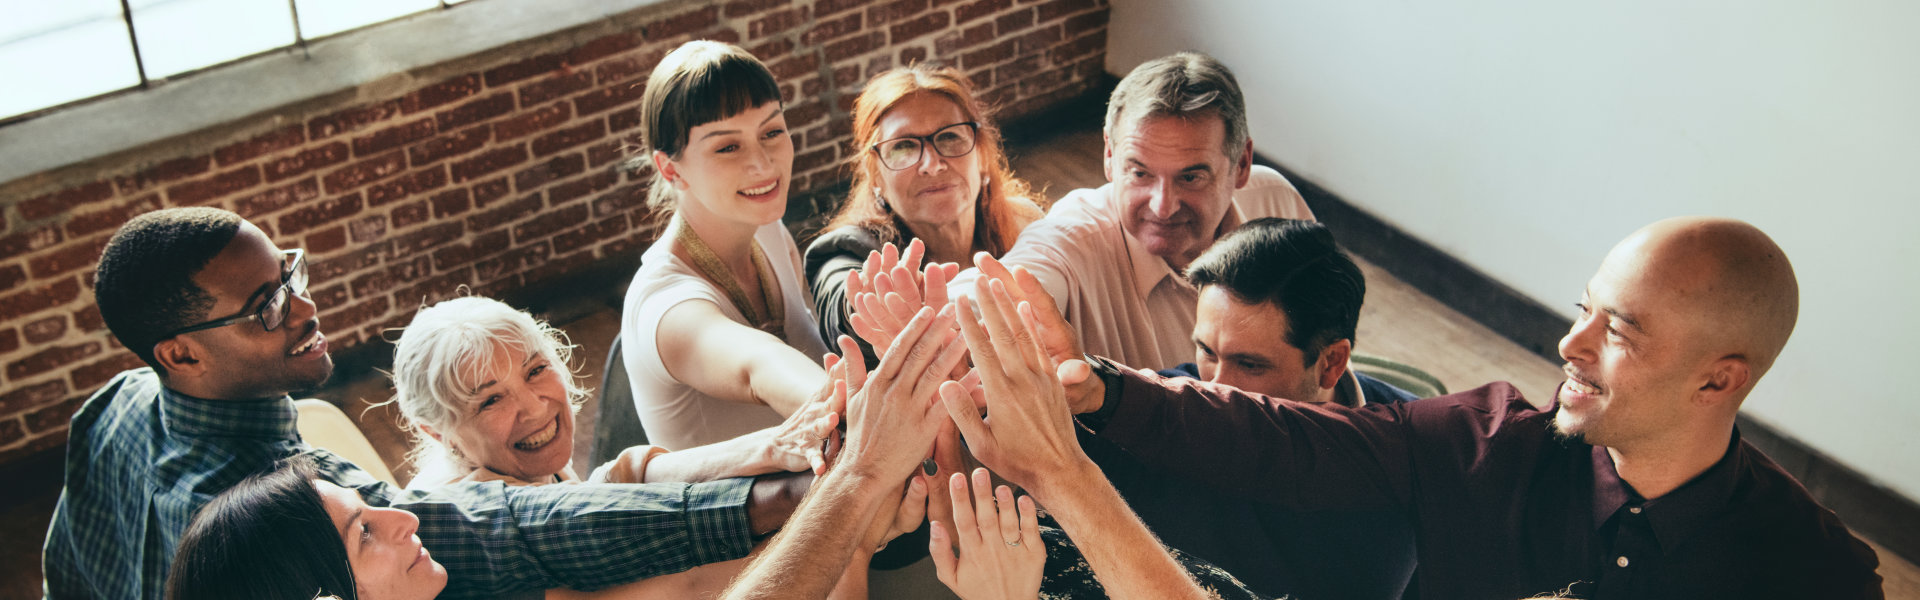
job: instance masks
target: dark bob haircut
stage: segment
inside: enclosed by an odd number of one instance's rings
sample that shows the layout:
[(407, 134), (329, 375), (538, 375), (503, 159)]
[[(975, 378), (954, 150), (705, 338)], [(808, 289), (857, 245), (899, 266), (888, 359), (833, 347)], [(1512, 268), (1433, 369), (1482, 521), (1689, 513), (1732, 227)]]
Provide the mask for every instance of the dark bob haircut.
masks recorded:
[[(782, 95), (770, 71), (757, 59), (739, 47), (718, 41), (696, 40), (684, 44), (667, 54), (653, 70), (646, 82), (641, 102), (643, 134), (648, 151), (659, 151), (677, 160), (688, 144), (691, 130), (698, 126), (726, 119), (769, 102), (781, 102)], [(656, 175), (649, 191), (649, 207), (657, 211), (670, 210), (674, 199), (670, 183)]]
[(1326, 347), (1341, 339), (1354, 340), (1365, 293), (1364, 275), (1356, 264), (1338, 247), (1329, 229), (1317, 222), (1276, 218), (1262, 218), (1243, 224), (1213, 244), (1187, 268), (1187, 278), (1196, 288), (1220, 284), (1237, 300), (1244, 303), (1271, 303), (1279, 307), (1288, 320), (1287, 343), (1302, 351), (1307, 365), (1311, 366)]
[(193, 277), (232, 241), (244, 220), (238, 214), (214, 208), (196, 207), (166, 209), (143, 214), (126, 223), (108, 240), (96, 269), (95, 296), (102, 318), (113, 335), (134, 354), (165, 377), (165, 371), (154, 357), (153, 348), (166, 334), (204, 320), (216, 299), (193, 281)]
[(242, 598), (272, 600), (311, 600), (322, 595), (354, 600), (358, 597), (345, 548), (314, 484), (319, 472), (313, 460), (301, 454), (280, 462), (273, 470), (251, 476), (213, 499), (196, 514), (177, 547), (167, 584), (167, 597), (172, 600)]

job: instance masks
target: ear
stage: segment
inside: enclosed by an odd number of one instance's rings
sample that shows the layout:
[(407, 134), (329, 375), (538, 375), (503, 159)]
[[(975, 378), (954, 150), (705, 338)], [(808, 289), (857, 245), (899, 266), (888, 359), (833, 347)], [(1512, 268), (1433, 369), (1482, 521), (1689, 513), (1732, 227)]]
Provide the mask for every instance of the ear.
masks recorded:
[(1333, 389), (1346, 374), (1349, 367), (1353, 340), (1348, 339), (1341, 339), (1330, 345), (1321, 352), (1318, 360), (1321, 367), (1318, 384), (1321, 389)]
[(429, 437), (439, 443), (446, 445), (447, 443), (440, 433), (436, 431), (430, 426), (423, 424), (415, 424), (419, 429)]
[(207, 354), (204, 347), (189, 339), (176, 336), (156, 343), (153, 349), (154, 358), (165, 370), (169, 377), (199, 377), (205, 374), (208, 368), (201, 358)]
[(1107, 132), (1103, 130), (1103, 174), (1108, 182), (1114, 181), (1114, 156), (1111, 135)]
[(1235, 189), (1243, 188), (1250, 180), (1251, 169), (1253, 158), (1253, 138), (1249, 135), (1242, 150), (1240, 159), (1236, 165), (1235, 182)]
[(1752, 378), (1751, 366), (1744, 356), (1732, 355), (1715, 360), (1708, 368), (1705, 380), (1694, 396), (1694, 403), (1703, 406), (1710, 406), (1730, 403), (1732, 408), (1737, 409), (1747, 390)]
[(656, 177), (665, 178), (675, 189), (683, 191), (687, 189), (686, 182), (677, 174), (677, 164), (664, 152), (655, 149), (650, 156), (655, 167)]

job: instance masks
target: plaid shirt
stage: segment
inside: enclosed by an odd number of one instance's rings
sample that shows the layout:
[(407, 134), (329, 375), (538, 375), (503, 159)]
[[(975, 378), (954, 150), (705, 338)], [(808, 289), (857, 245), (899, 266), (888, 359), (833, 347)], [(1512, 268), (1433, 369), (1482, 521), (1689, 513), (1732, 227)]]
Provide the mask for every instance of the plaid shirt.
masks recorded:
[(50, 525), (43, 560), (46, 594), (52, 598), (162, 599), (174, 549), (194, 514), (214, 496), (283, 457), (304, 453), (315, 457), (328, 480), (359, 490), (368, 503), (406, 509), (420, 517), (419, 538), (450, 575), (444, 597), (491, 597), (502, 593), (563, 587), (594, 589), (745, 556), (753, 543), (746, 508), (750, 478), (698, 484), (578, 485), (509, 488), (498, 483), (456, 484), (432, 491), (407, 491), (376, 480), (356, 466), (301, 441), (296, 430), (297, 413), (290, 398), (249, 401), (207, 401), (167, 391), (150, 368), (121, 373), (85, 402), (72, 421), (66, 460), (66, 483)]

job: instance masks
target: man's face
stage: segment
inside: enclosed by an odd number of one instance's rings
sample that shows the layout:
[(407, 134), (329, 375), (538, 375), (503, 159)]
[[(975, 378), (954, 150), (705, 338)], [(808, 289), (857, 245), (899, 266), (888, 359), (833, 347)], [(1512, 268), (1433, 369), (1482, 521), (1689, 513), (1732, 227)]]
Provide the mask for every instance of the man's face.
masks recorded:
[(1163, 258), (1176, 268), (1184, 267), (1215, 241), (1221, 221), (1231, 204), (1232, 193), (1247, 182), (1250, 152), (1235, 164), (1224, 150), (1224, 122), (1218, 117), (1204, 114), (1190, 118), (1151, 116), (1136, 120), (1123, 118), (1107, 140), (1106, 170), (1124, 206), (1123, 227), (1152, 254)]
[(1199, 377), (1204, 380), (1233, 386), (1249, 392), (1308, 402), (1323, 402), (1332, 398), (1318, 386), (1319, 374), (1325, 365), (1319, 359), (1311, 366), (1305, 366), (1305, 355), (1286, 341), (1289, 324), (1283, 311), (1271, 303), (1244, 303), (1237, 300), (1223, 287), (1211, 284), (1200, 291), (1197, 307), (1195, 329), (1193, 333)]
[[(196, 358), (203, 363), (200, 387), (216, 399), (237, 399), (271, 397), (317, 387), (330, 376), (333, 366), (324, 337), (319, 330), (314, 301), (302, 295), (292, 295), (287, 320), (273, 331), (266, 331), (257, 320), (183, 334), (201, 349)], [(233, 240), (193, 278), (195, 283), (217, 300), (208, 315), (209, 319), (256, 310), (281, 287), (285, 263), (284, 255), (256, 226), (244, 222)]]
[(1699, 351), (1689, 342), (1697, 336), (1685, 299), (1673, 291), (1683, 287), (1685, 274), (1655, 266), (1660, 260), (1642, 253), (1636, 244), (1624, 244), (1609, 255), (1589, 284), (1580, 306), (1582, 314), (1558, 346), (1568, 377), (1558, 391), (1559, 410), (1555, 417), (1555, 427), (1562, 435), (1579, 436), (1594, 445), (1617, 447), (1653, 436), (1684, 421), (1687, 401), (1700, 386), (1696, 378)]

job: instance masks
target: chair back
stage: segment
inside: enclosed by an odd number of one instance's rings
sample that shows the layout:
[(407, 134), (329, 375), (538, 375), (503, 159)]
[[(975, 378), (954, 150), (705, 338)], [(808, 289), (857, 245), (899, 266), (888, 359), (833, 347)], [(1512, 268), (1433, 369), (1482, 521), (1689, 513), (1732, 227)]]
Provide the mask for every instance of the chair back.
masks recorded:
[(327, 450), (359, 467), (377, 479), (399, 486), (391, 470), (359, 428), (344, 412), (330, 402), (317, 399), (302, 399), (294, 402), (298, 413), (297, 429), (303, 440), (309, 445)]
[(591, 464), (595, 466), (602, 465), (615, 459), (628, 447), (647, 444), (647, 437), (634, 404), (633, 391), (624, 363), (621, 341), (617, 336), (609, 348), (597, 394), (598, 415), (596, 419)]
[(1447, 389), (1443, 382), (1425, 371), (1407, 364), (1383, 357), (1368, 355), (1356, 352), (1351, 355), (1350, 363), (1356, 371), (1409, 392), (1420, 398), (1427, 398), (1448, 394)]

